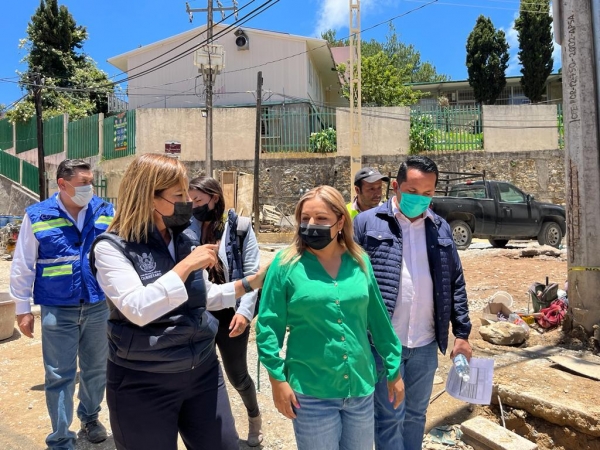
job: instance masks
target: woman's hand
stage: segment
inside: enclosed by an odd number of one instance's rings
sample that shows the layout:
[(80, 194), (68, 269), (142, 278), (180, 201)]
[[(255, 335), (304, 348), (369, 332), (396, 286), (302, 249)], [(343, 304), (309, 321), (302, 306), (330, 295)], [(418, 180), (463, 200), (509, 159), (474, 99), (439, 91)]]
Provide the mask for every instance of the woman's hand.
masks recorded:
[(206, 244), (197, 247), (185, 258), (174, 266), (173, 270), (181, 279), (184, 283), (192, 272), (201, 269), (212, 267), (217, 263), (217, 258), (218, 244)]
[(403, 400), (405, 396), (405, 392), (403, 380), (399, 374), (396, 379), (392, 381), (388, 381), (388, 397), (389, 401), (393, 404), (394, 409), (397, 409)]
[(217, 263), (217, 258), (218, 244), (207, 244), (196, 247), (185, 259), (187, 260), (189, 257), (193, 270), (204, 269), (212, 267)]
[(271, 263), (269, 263), (265, 265), (260, 267), (259, 271), (255, 274), (251, 276), (253, 278), (248, 277), (248, 280), (250, 284), (253, 289), (259, 289), (263, 287), (265, 277)]
[(297, 418), (292, 408), (292, 404), (296, 408), (300, 408), (300, 406), (293, 391), (288, 382), (276, 380), (270, 377), (272, 388), (273, 401), (278, 411), (286, 417), (290, 419)]
[(242, 334), (246, 329), (249, 324), (249, 322), (247, 318), (240, 314), (235, 314), (230, 323), (229, 328), (231, 331), (229, 335), (230, 338), (236, 337)]

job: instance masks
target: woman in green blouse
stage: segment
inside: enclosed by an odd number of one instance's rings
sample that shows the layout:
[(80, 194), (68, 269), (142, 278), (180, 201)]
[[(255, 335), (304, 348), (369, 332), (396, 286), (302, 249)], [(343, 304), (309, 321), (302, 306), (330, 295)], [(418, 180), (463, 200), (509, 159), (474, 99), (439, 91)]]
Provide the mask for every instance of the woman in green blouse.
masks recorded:
[[(329, 186), (321, 186), (311, 190), (300, 199), (295, 214), (298, 232), (291, 246), (279, 253), (271, 265), (265, 280), (256, 327), (259, 358), (269, 373), (275, 406), (285, 417), (292, 418), (298, 450), (372, 450), (374, 437), (373, 394), (377, 376), (367, 334), (369, 330), (375, 347), (383, 358), (387, 374), (390, 401), (397, 407), (404, 398), (404, 384), (399, 374), (401, 345), (392, 327), (368, 258), (353, 240), (352, 223), (340, 192)], [(287, 328), (289, 331), (285, 359), (280, 356)]]

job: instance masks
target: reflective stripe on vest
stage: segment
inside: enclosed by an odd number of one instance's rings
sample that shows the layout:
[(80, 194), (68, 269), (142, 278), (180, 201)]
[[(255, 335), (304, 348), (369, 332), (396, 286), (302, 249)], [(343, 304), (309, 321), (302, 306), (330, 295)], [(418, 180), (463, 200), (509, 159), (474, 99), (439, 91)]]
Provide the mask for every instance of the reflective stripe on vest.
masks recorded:
[(67, 226), (73, 226), (74, 224), (70, 221), (64, 218), (51, 219), (53, 220), (43, 221), (37, 222), (32, 224), (32, 231), (35, 233), (43, 231), (47, 231), (51, 229), (56, 228)]
[(99, 216), (95, 223), (97, 225), (101, 224), (110, 225), (113, 219), (113, 217), (111, 216), (101, 215), (103, 216)]
[(71, 256), (61, 257), (54, 259), (38, 259), (37, 262), (39, 264), (56, 264), (62, 262), (73, 261), (77, 261), (81, 258), (80, 257), (79, 255), (75, 255)]
[(42, 277), (49, 277), (65, 275), (69, 275), (73, 274), (73, 269), (71, 264), (66, 265), (56, 266), (43, 268)]

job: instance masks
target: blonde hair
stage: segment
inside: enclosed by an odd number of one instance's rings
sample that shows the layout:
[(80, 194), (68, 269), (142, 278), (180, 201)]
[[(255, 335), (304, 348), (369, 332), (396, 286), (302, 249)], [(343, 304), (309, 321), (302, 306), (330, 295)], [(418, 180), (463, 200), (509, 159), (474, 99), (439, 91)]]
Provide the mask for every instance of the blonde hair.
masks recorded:
[(344, 224), (340, 234), (338, 234), (337, 239), (340, 244), (345, 247), (350, 254), (358, 263), (365, 272), (366, 268), (363, 258), (365, 254), (361, 247), (353, 240), (353, 227), (351, 218), (347, 209), (343, 198), (340, 192), (331, 186), (324, 185), (314, 188), (303, 195), (297, 204), (295, 209), (296, 233), (292, 243), (282, 252), (282, 264), (293, 264), (300, 258), (302, 254), (308, 247), (302, 240), (298, 232), (301, 221), (302, 209), (305, 202), (314, 198), (318, 198), (326, 204), (339, 219), (344, 216)]
[(154, 198), (166, 189), (179, 185), (185, 193), (188, 189), (187, 172), (185, 166), (178, 160), (172, 157), (158, 154), (144, 154), (134, 159), (127, 168), (119, 187), (117, 203), (118, 207), (114, 218), (108, 229), (127, 241), (138, 242), (147, 242), (148, 235), (154, 224)]

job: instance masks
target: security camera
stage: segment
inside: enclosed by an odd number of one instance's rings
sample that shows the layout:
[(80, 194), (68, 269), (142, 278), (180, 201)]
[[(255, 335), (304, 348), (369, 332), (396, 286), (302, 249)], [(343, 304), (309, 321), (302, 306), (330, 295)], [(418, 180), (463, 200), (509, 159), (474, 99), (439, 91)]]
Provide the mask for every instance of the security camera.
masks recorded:
[(235, 43), (238, 50), (248, 50), (249, 48), (249, 38), (241, 28), (238, 28), (234, 33), (235, 37), (236, 35)]

